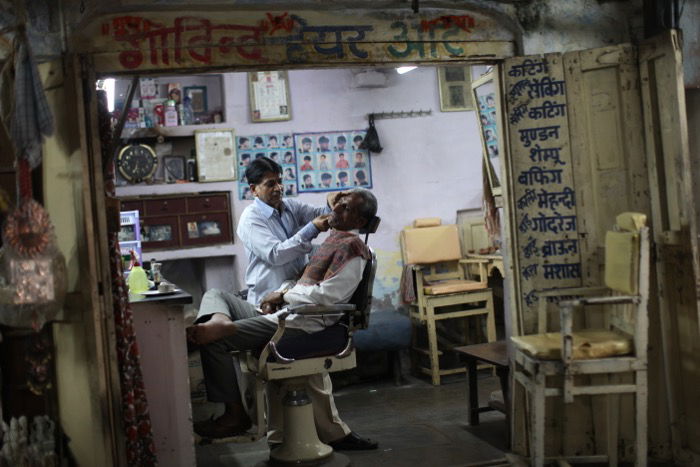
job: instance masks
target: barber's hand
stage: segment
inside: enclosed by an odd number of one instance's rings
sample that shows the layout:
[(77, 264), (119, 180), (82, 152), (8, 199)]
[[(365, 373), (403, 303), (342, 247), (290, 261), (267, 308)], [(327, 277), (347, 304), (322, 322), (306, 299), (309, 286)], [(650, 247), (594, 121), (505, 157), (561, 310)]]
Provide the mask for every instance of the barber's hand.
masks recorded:
[(283, 293), (279, 292), (269, 292), (262, 300), (260, 306), (263, 314), (267, 314), (274, 313), (284, 305)]
[(346, 195), (347, 195), (347, 193), (343, 191), (338, 191), (340, 192), (332, 192), (327, 195), (327, 202), (330, 208), (333, 209), (335, 205), (339, 200), (341, 198)]
[(322, 232), (328, 231), (330, 227), (328, 221), (330, 217), (330, 214), (325, 214), (319, 216), (312, 220), (312, 222), (317, 229)]

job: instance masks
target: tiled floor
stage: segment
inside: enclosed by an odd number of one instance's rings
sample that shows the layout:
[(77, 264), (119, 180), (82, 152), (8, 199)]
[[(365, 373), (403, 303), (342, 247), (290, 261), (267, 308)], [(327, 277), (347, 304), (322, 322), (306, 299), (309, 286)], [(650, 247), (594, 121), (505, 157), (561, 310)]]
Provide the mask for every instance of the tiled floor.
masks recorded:
[[(425, 380), (408, 377), (405, 384), (396, 387), (390, 380), (352, 385), (336, 391), (335, 400), (342, 418), (357, 433), (379, 441), (379, 449), (375, 451), (355, 452), (344, 452), (351, 460), (354, 467), (387, 466), (429, 466), (433, 467), (464, 466), (502, 458), (505, 448), (505, 416), (497, 412), (481, 414), (481, 425), (471, 428), (467, 421), (466, 383), (464, 375), (453, 377), (452, 381), (437, 387), (432, 386)], [(218, 444), (197, 447), (197, 459), (199, 467), (238, 466), (253, 466), (267, 459), (269, 453), (265, 439), (255, 443), (243, 444)], [(481, 400), (485, 401), (490, 393), (498, 389), (498, 379), (483, 371), (479, 383)]]

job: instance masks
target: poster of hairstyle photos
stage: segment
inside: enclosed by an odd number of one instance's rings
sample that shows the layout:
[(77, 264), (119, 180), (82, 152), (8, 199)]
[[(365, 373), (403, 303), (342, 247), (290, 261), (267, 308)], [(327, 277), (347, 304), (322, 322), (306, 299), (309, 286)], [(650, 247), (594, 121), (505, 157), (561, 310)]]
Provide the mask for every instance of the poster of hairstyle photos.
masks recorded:
[(249, 184), (245, 176), (245, 171), (252, 160), (262, 157), (268, 157), (282, 166), (282, 176), (285, 196), (297, 196), (297, 173), (292, 134), (273, 134), (236, 137), (237, 159), (239, 166), (239, 182), (238, 187), (240, 200), (253, 200), (253, 195), (249, 188)]
[(354, 187), (372, 188), (371, 166), (369, 151), (358, 148), (366, 134), (366, 130), (323, 132), (294, 134), (298, 180), (298, 193), (313, 192), (336, 191)]
[(489, 158), (495, 158), (499, 156), (499, 147), (497, 138), (495, 96), (494, 92), (478, 97), (479, 103), (479, 114), (481, 121), (481, 125), (484, 137), (484, 142)]

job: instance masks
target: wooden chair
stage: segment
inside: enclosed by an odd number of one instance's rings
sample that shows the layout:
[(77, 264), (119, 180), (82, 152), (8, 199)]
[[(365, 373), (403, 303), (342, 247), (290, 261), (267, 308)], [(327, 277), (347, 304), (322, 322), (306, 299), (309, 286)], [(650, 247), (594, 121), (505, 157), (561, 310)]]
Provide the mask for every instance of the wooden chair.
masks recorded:
[[(432, 384), (440, 385), (441, 376), (466, 372), (464, 366), (441, 370), (439, 358), (443, 353), (438, 344), (437, 325), (439, 321), (462, 318), (486, 317), (486, 336), (488, 342), (496, 341), (496, 335), (492, 292), (484, 282), (466, 279), (462, 259), (458, 229), (455, 225), (439, 225), (439, 219), (433, 222), (420, 219), (413, 224), (419, 227), (403, 229), (401, 236), (401, 247), (404, 264), (410, 269), (415, 291), (415, 299), (410, 305), (410, 314), (414, 325), (413, 352), (429, 356), (429, 366), (416, 365), (422, 372), (431, 376)], [(420, 326), (426, 326), (428, 341), (428, 349), (418, 346), (417, 332)], [(461, 342), (460, 345), (478, 342)], [(486, 275), (482, 273), (481, 277), (485, 281)]]
[[(618, 449), (617, 444), (619, 400), (621, 394), (635, 394), (636, 427), (635, 462), (637, 466), (646, 466), (647, 450), (647, 374), (649, 259), (650, 249), (649, 234), (645, 214), (623, 213), (617, 217), (617, 230), (607, 232), (605, 243), (605, 287), (565, 289), (540, 293), (539, 334), (511, 337), (515, 350), (515, 380), (525, 388), (530, 397), (530, 448), (533, 465), (540, 466), (553, 458), (545, 456), (545, 409), (547, 397), (563, 396), (565, 403), (571, 403), (576, 396), (607, 395), (607, 437), (608, 453), (604, 455), (577, 456), (576, 460), (583, 462), (606, 462), (610, 465), (617, 465)], [(608, 322), (603, 328), (574, 330), (574, 311), (584, 311), (591, 306), (602, 307)], [(561, 332), (546, 332), (546, 305), (549, 298), (557, 296), (578, 297), (558, 302)], [(613, 312), (632, 312), (631, 318), (615, 321)], [(621, 374), (633, 374), (634, 383), (619, 383)], [(620, 327), (630, 321), (635, 321), (626, 332)]]

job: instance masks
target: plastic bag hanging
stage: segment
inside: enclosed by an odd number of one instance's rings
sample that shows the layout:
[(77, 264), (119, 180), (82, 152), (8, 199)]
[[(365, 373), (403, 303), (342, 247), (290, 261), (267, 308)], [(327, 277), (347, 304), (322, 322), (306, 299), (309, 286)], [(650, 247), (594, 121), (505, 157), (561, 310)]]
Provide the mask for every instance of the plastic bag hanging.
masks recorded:
[(19, 159), (19, 181), (21, 198), (18, 205), (8, 216), (2, 229), (3, 246), (0, 250), (0, 324), (18, 327), (30, 327), (37, 331), (44, 323), (54, 318), (63, 305), (67, 285), (65, 259), (57, 247), (53, 227), (48, 214), (41, 205), (31, 198), (31, 180), (28, 160)]
[(380, 153), (383, 149), (380, 143), (378, 134), (374, 124), (374, 114), (369, 114), (369, 127), (366, 134), (364, 140), (360, 143), (359, 148), (362, 149), (366, 149), (371, 152), (376, 153)]

